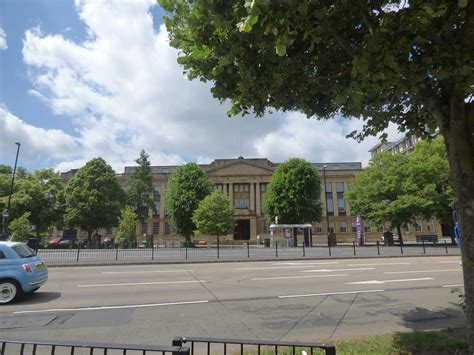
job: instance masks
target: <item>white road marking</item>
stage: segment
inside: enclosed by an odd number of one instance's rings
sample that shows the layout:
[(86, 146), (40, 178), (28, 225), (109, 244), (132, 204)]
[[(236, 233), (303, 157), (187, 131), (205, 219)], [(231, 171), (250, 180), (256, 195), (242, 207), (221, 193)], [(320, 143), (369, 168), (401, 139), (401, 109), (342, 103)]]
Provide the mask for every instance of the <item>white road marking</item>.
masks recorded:
[(313, 267), (315, 266), (311, 265), (307, 264), (309, 265), (290, 266), (286, 266), (280, 267), (276, 266), (270, 267), (255, 267), (241, 268), (237, 268), (231, 270), (261, 270), (280, 269), (286, 269), (305, 268)]
[(448, 285), (440, 286), (444, 288), (459, 287), (464, 287), (464, 284), (456, 284), (452, 285)]
[(14, 314), (35, 313), (60, 312), (67, 311), (67, 312), (74, 311), (102, 310), (116, 309), (139, 308), (155, 307), (164, 306), (179, 305), (194, 304), (209, 303), (209, 300), (202, 300), (200, 301), (194, 301), (172, 302), (166, 303), (144, 304), (133, 305), (113, 306), (101, 306), (93, 307), (71, 308), (45, 309), (46, 310), (19, 311), (13, 312)]
[(455, 261), (439, 261), (439, 263), (456, 263), (460, 262), (457, 260), (453, 260)]
[(415, 279), (408, 279), (388, 280), (381, 281), (377, 280), (370, 280), (366, 281), (354, 282), (344, 283), (348, 285), (367, 284), (381, 284), (397, 282), (404, 282), (421, 281), (434, 280), (434, 278), (419, 278)]
[(412, 264), (409, 262), (398, 262), (394, 263), (376, 263), (352, 264), (348, 264), (348, 266), (377, 266), (394, 265), (405, 265)]
[(354, 271), (369, 270), (373, 270), (376, 268), (352, 268), (348, 269), (319, 269), (309, 270), (305, 270), (299, 271), (304, 273), (317, 272), (332, 272), (337, 271), (335, 272), (348, 271)]
[(331, 262), (282, 262), (272, 264), (274, 265), (326, 265), (335, 264), (339, 264), (339, 262), (335, 261)]
[(458, 269), (452, 269), (434, 270), (424, 270), (406, 271), (398, 271), (384, 272), (384, 274), (396, 274), (415, 273), (422, 273), (441, 272), (447, 272), (458, 271), (462, 271), (460, 268)]
[(167, 281), (151, 282), (129, 283), (104, 284), (97, 284), (81, 285), (77, 285), (77, 287), (102, 287), (121, 286), (131, 286), (146, 285), (150, 285), (171, 284), (175, 284), (196, 283), (202, 283), (206, 281), (204, 280), (194, 280), (190, 281)]
[(278, 296), (280, 299), (287, 298), (310, 297), (319, 296), (337, 295), (346, 294), (372, 293), (377, 292), (384, 292), (384, 290), (378, 289), (376, 290), (367, 290), (355, 291), (335, 292), (322, 293), (308, 294), (290, 295), (282, 296)]
[(153, 270), (150, 270), (146, 271), (126, 271), (118, 272), (120, 271), (112, 272), (103, 272), (101, 273), (105, 275), (116, 274), (127, 274), (146, 273), (159, 273), (178, 272), (192, 272), (195, 270), (157, 270), (151, 271)]
[(318, 275), (298, 276), (289, 276), (277, 277), (257, 278), (253, 278), (250, 280), (254, 281), (269, 280), (288, 279), (292, 279), (309, 278), (328, 277), (347, 276), (349, 275), (347, 274), (332, 274), (330, 275)]

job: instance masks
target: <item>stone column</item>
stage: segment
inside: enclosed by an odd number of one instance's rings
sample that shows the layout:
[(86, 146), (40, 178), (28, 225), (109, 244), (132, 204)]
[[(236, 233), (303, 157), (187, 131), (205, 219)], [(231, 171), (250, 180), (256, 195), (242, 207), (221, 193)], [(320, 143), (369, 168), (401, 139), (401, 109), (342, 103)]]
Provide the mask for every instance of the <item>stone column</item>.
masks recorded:
[(252, 213), (256, 213), (255, 208), (255, 185), (252, 181), (252, 183), (250, 183), (250, 210), (254, 212)]
[(228, 188), (227, 183), (223, 183), (223, 194), (227, 196), (229, 195), (228, 192)]
[(165, 184), (161, 184), (160, 187), (160, 195), (161, 193), (160, 202), (160, 209), (159, 213), (160, 219), (161, 219), (165, 218), (164, 211), (165, 211), (164, 202), (165, 188)]
[(229, 188), (228, 186), (229, 192), (228, 190), (229, 194), (229, 203), (231, 208), (234, 208), (233, 193), (233, 183), (229, 183)]
[(261, 189), (260, 184), (258, 181), (256, 184), (256, 214), (257, 216), (261, 216)]

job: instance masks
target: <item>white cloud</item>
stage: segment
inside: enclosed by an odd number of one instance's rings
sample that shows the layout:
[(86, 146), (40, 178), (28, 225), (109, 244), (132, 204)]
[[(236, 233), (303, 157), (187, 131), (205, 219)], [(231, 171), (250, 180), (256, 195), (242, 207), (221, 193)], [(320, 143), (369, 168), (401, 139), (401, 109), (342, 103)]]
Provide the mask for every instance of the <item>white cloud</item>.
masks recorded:
[(75, 43), (60, 34), (43, 34), (38, 27), (26, 31), (23, 49), (24, 62), (30, 67), (34, 88), (28, 92), (49, 105), (53, 112), (71, 117), (76, 127), (80, 149), (72, 159), (65, 158), (58, 164), (61, 169), (78, 167), (91, 158), (100, 155), (119, 171), (127, 164), (131, 164), (142, 148), (149, 152), (153, 164), (179, 164), (185, 161), (209, 162), (216, 158), (236, 157), (241, 154), (247, 157), (267, 157), (276, 162), (281, 162), (292, 156), (301, 156), (311, 161), (352, 160), (368, 161), (367, 149), (376, 141), (367, 142), (361, 145), (344, 138), (354, 123), (308, 121), (297, 113), (267, 115), (264, 119), (248, 118), (226, 118), (227, 105), (222, 105), (210, 95), (210, 85), (197, 81), (189, 82), (176, 62), (177, 51), (169, 46), (166, 30), (163, 26), (155, 33), (150, 9), (157, 4), (154, 0), (129, 2), (119, 1), (94, 1), (76, 0), (76, 8), (81, 19), (87, 26), (87, 39), (81, 43)]
[(8, 48), (7, 43), (7, 37), (5, 32), (1, 26), (0, 27), (0, 50), (6, 50)]
[(32, 163), (36, 161), (61, 160), (74, 158), (77, 154), (79, 146), (75, 138), (59, 130), (38, 128), (28, 124), (12, 114), (4, 107), (0, 106), (0, 138), (0, 151), (10, 155), (16, 151), (15, 141), (21, 143), (22, 160)]

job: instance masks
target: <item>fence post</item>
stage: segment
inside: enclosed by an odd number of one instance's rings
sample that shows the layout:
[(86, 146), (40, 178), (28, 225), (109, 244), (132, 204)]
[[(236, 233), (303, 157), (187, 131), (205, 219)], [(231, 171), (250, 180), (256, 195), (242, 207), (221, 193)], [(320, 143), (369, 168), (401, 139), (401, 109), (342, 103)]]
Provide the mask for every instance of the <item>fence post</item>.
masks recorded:
[(328, 244), (329, 256), (331, 256), (331, 245), (329, 242)]
[(247, 249), (248, 259), (250, 256), (250, 252), (249, 241), (247, 244)]
[(353, 255), (356, 256), (356, 250), (355, 241), (353, 241)]
[(378, 240), (377, 241), (376, 243), (377, 247), (377, 252), (379, 256), (380, 254), (380, 244)]
[(220, 250), (219, 236), (217, 236), (217, 256), (218, 260), (220, 256), (220, 252), (219, 248)]
[(118, 252), (119, 250), (117, 246), (116, 251), (116, 257), (115, 259), (117, 262), (118, 258)]
[(335, 346), (331, 345), (327, 345), (325, 350), (325, 354), (328, 355), (336, 355), (336, 350)]
[(403, 244), (401, 241), (400, 244), (401, 255), (403, 255)]
[(80, 243), (78, 246), (77, 252), (76, 261), (79, 261), (80, 247)]
[(276, 258), (278, 258), (278, 242), (275, 242), (276, 252)]
[(187, 261), (188, 257), (188, 245), (186, 242), (185, 253), (185, 258)]
[(154, 246), (152, 243), (152, 260), (154, 260)]
[(424, 238), (422, 241), (423, 249), (423, 253), (426, 254), (425, 243)]
[(446, 254), (448, 254), (448, 249), (446, 240), (444, 240), (445, 250), (446, 250)]
[(303, 257), (305, 257), (305, 241), (303, 241)]

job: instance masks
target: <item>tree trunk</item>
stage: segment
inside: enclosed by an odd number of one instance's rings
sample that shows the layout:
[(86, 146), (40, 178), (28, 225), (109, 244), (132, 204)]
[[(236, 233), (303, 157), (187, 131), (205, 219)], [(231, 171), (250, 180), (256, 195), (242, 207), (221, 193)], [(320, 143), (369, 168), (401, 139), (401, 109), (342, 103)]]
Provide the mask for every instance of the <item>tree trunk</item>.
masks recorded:
[(293, 246), (296, 247), (297, 247), (298, 243), (297, 245), (298, 241), (297, 243), (297, 228), (293, 228), (292, 233), (293, 231)]
[(470, 352), (474, 354), (474, 272), (473, 268), (474, 264), (474, 139), (473, 135), (474, 131), (474, 106), (464, 104), (464, 94), (451, 97), (449, 108), (449, 119), (438, 123), (445, 140), (454, 188), (458, 209), (458, 215), (461, 234), (461, 250), (463, 266), (464, 288), (465, 292), (466, 312), (468, 323), (468, 337)]
[(402, 245), (404, 244), (404, 242), (401, 229), (401, 225), (399, 223), (397, 226), (397, 232), (399, 239), (399, 244)]
[(89, 249), (92, 249), (92, 236), (93, 230), (89, 230), (87, 231), (88, 235), (87, 237), (88, 245)]

